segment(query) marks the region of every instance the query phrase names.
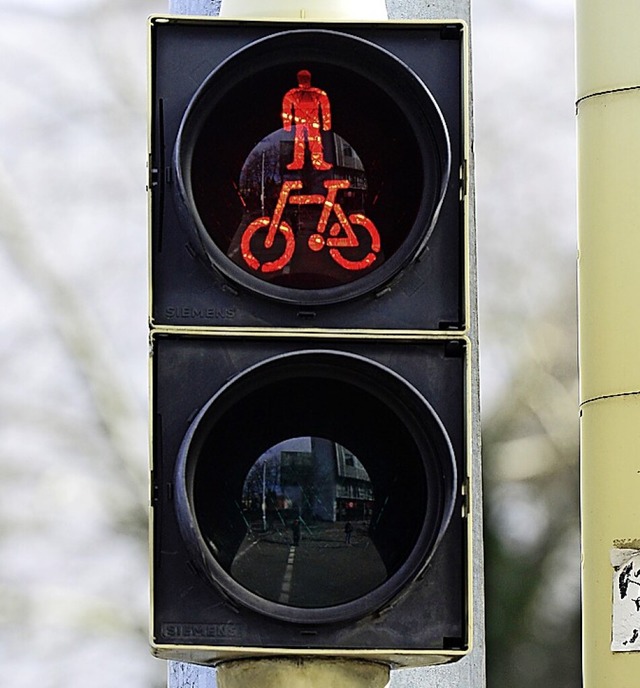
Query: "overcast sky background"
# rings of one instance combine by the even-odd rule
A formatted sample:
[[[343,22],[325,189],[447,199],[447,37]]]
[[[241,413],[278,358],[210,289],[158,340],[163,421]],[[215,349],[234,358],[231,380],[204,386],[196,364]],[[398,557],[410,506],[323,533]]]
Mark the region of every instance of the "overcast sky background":
[[[147,650],[146,449],[147,350],[146,89],[146,16],[166,11],[167,3],[159,0],[0,0],[0,282],[3,322],[0,350],[0,657],[4,682],[12,688],[153,688],[164,684],[164,667]],[[518,369],[549,314],[565,307],[568,319],[560,334],[572,348],[575,271],[575,182],[573,24],[573,0],[474,0],[473,20],[480,303],[483,407],[488,416],[503,401]]]

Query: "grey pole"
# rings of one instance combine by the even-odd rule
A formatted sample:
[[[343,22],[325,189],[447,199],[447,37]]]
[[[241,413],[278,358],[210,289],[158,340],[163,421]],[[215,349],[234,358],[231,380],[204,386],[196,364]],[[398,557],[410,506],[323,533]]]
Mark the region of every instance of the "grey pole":
[[[215,669],[207,667],[181,662],[169,661],[167,665],[167,688],[217,688],[216,674]],[[220,11],[221,0],[169,0],[169,6],[168,10],[170,14],[197,16],[205,15],[212,16],[218,15]]]
[[[196,16],[203,15],[214,16],[220,13],[221,0],[169,0],[169,11],[171,14]]]
[[[168,661],[168,688],[217,688],[215,669],[186,663],[180,662]]]
[[[484,648],[484,586],[482,557],[483,541],[482,537],[480,433],[479,422],[479,381],[476,375],[471,382],[475,422],[478,426],[473,428],[472,475],[476,497],[472,505],[474,567],[473,574],[473,650],[470,655],[452,664],[422,669],[410,669],[392,672],[390,688],[484,688],[486,684]],[[386,0],[389,19],[411,19],[422,20],[456,18],[470,23],[470,0]],[[217,688],[216,671],[212,668],[170,661],[168,665],[168,688]],[[469,163],[471,201],[469,205],[470,245],[470,279],[471,303],[475,305],[477,298],[474,162],[472,158]],[[221,0],[169,0],[169,12],[176,15],[215,16],[220,14]],[[477,310],[472,307],[470,327],[471,336],[474,341],[478,340]],[[475,360],[472,369],[478,371],[477,347],[473,347]],[[469,105],[472,114],[473,103],[471,98]]]

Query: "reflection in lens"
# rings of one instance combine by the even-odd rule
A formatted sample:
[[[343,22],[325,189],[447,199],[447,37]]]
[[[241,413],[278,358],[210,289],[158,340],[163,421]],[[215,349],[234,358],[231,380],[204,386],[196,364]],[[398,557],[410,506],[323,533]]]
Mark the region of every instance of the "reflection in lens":
[[[365,594],[384,582],[387,577],[386,568],[369,536],[375,501],[373,485],[367,470],[354,454],[338,443],[318,437],[300,437],[284,441],[272,447],[258,458],[249,471],[244,482],[241,509],[247,533],[231,564],[231,576],[249,590],[269,600],[299,607],[320,607],[341,604]]]

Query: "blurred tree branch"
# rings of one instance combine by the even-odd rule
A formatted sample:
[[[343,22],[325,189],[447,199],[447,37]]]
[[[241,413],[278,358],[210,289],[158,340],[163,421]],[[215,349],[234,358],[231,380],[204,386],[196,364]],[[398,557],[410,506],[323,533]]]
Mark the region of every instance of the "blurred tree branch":
[[[90,392],[98,421],[112,448],[113,470],[127,476],[128,480],[122,482],[122,486],[129,491],[132,498],[131,504],[141,522],[146,522],[147,462],[142,459],[138,438],[146,436],[146,413],[133,403],[133,395],[123,380],[106,338],[100,334],[99,324],[86,312],[83,304],[74,290],[43,257],[21,210],[17,192],[14,188],[5,169],[0,166],[0,239],[18,269],[37,292],[38,296],[47,306],[42,312],[48,312],[51,326],[69,353],[69,359],[75,363]]]

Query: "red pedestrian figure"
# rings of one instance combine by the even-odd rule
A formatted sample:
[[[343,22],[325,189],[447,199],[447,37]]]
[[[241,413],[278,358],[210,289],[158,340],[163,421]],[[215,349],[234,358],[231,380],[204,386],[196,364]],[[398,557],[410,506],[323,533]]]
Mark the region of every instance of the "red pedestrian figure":
[[[282,106],[282,114],[283,126],[286,131],[291,131],[291,127],[295,125],[294,156],[293,162],[287,165],[288,170],[299,170],[303,168],[304,163],[305,139],[310,152],[312,166],[318,170],[331,170],[332,164],[325,161],[321,135],[321,131],[331,131],[331,115],[329,99],[325,91],[311,86],[311,73],[307,70],[301,70],[297,73],[298,87],[290,90],[284,96]]]

